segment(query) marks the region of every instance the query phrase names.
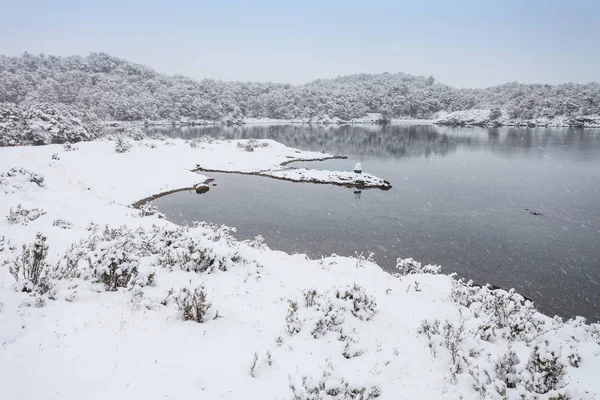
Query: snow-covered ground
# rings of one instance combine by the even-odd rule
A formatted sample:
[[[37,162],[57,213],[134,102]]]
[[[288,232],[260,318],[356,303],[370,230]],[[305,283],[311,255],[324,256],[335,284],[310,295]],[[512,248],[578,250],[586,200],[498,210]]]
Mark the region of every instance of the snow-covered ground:
[[[389,275],[361,254],[354,258],[334,256],[318,260],[269,250],[260,238],[245,242],[234,241],[228,228],[203,225],[192,228],[176,227],[151,208],[133,209],[129,204],[152,194],[201,182],[205,177],[189,171],[196,163],[207,169],[258,171],[272,169],[293,158],[320,158],[328,155],[298,151],[269,140],[247,152],[247,141],[214,141],[206,139],[192,142],[145,140],[136,143],[126,152],[116,153],[114,140],[79,143],[68,151],[61,145],[0,148],[0,266],[0,311],[0,396],[4,399],[28,398],[59,399],[215,398],[232,399],[493,399],[548,398],[597,399],[600,394],[600,327],[577,320],[565,322],[540,315],[516,293],[472,287],[411,260],[399,260],[397,275]],[[39,278],[13,270],[18,266],[42,266]]]

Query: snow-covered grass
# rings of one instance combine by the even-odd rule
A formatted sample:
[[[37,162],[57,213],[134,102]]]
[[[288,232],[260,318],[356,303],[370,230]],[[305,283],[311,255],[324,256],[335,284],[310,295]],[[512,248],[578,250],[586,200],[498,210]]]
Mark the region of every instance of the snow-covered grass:
[[[0,301],[0,392],[2,398],[127,399],[139,398],[328,399],[418,398],[423,399],[547,399],[551,398],[596,399],[600,391],[600,327],[578,319],[566,322],[543,316],[518,294],[476,287],[441,274],[438,266],[424,266],[413,260],[399,260],[396,274],[385,273],[368,258],[327,257],[319,260],[270,250],[260,238],[240,243],[232,238],[230,228],[201,224],[192,228],[177,227],[154,212],[130,208],[130,203],[158,192],[191,185],[205,178],[188,170],[196,163],[211,169],[258,171],[269,169],[291,158],[316,158],[321,154],[299,152],[271,141],[248,152],[233,142],[205,140],[192,146],[182,140],[133,142],[129,152],[117,154],[114,141],[80,143],[77,150],[67,152],[57,145],[0,149],[0,172],[13,171],[0,177],[0,217],[21,204],[26,209],[42,208],[46,213],[23,225],[0,220],[0,266]]]

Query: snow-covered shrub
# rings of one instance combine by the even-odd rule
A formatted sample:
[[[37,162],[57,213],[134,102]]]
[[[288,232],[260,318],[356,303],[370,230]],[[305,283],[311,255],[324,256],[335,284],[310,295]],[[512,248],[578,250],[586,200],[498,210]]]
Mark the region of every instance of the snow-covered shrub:
[[[273,366],[275,362],[272,354],[270,351],[266,351],[262,356],[259,352],[255,352],[253,356],[249,371],[251,377],[257,378],[261,370],[269,368]]]
[[[334,302],[328,301],[330,302],[324,301],[323,304],[318,304],[317,306],[320,312],[313,329],[311,332],[312,336],[316,339],[321,338],[331,331],[341,333],[342,331],[342,325],[345,321],[346,309],[344,305]]]
[[[370,252],[366,258],[362,252],[361,253],[355,252],[355,258],[357,259],[356,263],[356,267],[358,268],[366,266],[368,264],[375,263],[374,257],[374,253]]]
[[[115,147],[115,151],[118,153],[124,153],[129,152],[132,147],[132,145],[129,140],[120,136],[116,138]]]
[[[160,212],[157,207],[153,205],[150,203],[146,203],[139,208],[140,212],[140,217],[156,216],[160,219],[166,219],[165,215]]]
[[[369,320],[377,313],[377,304],[375,298],[367,294],[364,288],[358,285],[354,284],[354,286],[341,291],[337,291],[336,297],[343,300],[352,301],[353,306],[351,310],[352,314],[353,315],[361,320]]]
[[[436,357],[437,353],[437,348],[439,344],[436,338],[440,335],[440,320],[435,320],[431,322],[427,320],[423,320],[418,328],[417,333],[425,335],[428,339],[428,346],[433,356]]]
[[[186,227],[171,231],[167,231],[159,238],[165,244],[159,248],[159,262],[162,267],[171,269],[175,268],[200,273],[210,273],[218,270],[225,271],[241,262],[247,262],[240,255],[237,249],[239,245],[231,236],[233,229],[223,226],[219,227],[207,224],[200,224],[198,228],[203,228],[203,234],[197,235],[190,235]]]
[[[302,325],[299,319],[298,314],[298,303],[292,300],[288,300],[288,306],[289,304],[288,312],[285,319],[286,321],[286,330],[290,336],[294,335],[300,332]]]
[[[130,126],[132,127],[126,127],[120,137],[127,138],[131,139],[135,141],[141,141],[147,138],[146,134],[143,132],[141,128],[134,126]]]
[[[578,351],[572,346],[571,346],[569,350],[570,350],[568,355],[567,356],[569,363],[572,367],[577,368],[580,366],[581,361],[581,357]]]
[[[313,288],[314,289],[308,289],[303,291],[304,298],[306,307],[311,307],[317,304],[315,300],[317,295],[317,290]]]
[[[325,371],[321,377],[317,380],[309,376],[303,376],[300,385],[290,382],[290,390],[291,388],[294,400],[371,400],[381,396],[381,391],[379,387],[374,385],[370,386],[351,384],[344,378],[336,378],[332,377],[331,372]]]
[[[67,142],[68,143],[63,144],[63,150],[67,152],[70,152],[78,150],[78,147],[72,144]]]
[[[22,253],[14,259],[7,262],[10,272],[19,284],[20,290],[30,292],[40,283],[47,268],[46,258],[48,253],[48,246],[46,243],[47,238],[40,233],[37,233],[34,242],[28,245],[23,245]]]
[[[213,137],[206,135],[204,135],[197,138],[191,139],[189,142],[190,147],[195,148],[204,148],[203,144],[210,144],[216,141]]]
[[[74,225],[70,222],[63,219],[55,219],[52,225],[56,227],[60,227],[62,229],[71,229],[73,226]]]
[[[126,288],[129,284],[137,275],[139,262],[137,258],[124,249],[111,245],[100,245],[98,249],[93,253],[91,257],[94,268],[94,274],[104,284],[107,291],[115,291],[119,288]]]
[[[506,388],[511,389],[516,388],[517,384],[521,378],[520,378],[518,373],[521,372],[518,369],[520,361],[515,351],[510,346],[507,351],[500,358],[495,365],[495,371],[497,378],[502,381]]]
[[[358,346],[357,341],[353,336],[349,335],[344,339],[345,343],[342,354],[343,358],[349,359],[360,356],[365,353],[366,350]]]
[[[450,369],[452,381],[456,383],[457,375],[462,372],[463,365],[462,348],[462,343],[464,339],[464,326],[462,323],[457,327],[447,320],[443,327],[444,346],[449,350],[451,360]]]
[[[265,242],[265,240],[263,236],[262,235],[258,235],[251,239],[244,241],[244,243],[251,247],[255,249],[262,250],[267,250],[269,249]]]
[[[182,288],[175,298],[177,306],[182,315],[182,318],[186,321],[194,321],[200,323],[204,323],[207,317],[208,310],[211,308],[211,304],[208,299],[205,289],[202,285],[193,289],[189,288]]]
[[[16,208],[17,209],[10,208],[9,213],[6,218],[10,224],[16,224],[27,225],[31,222],[46,214],[44,210],[36,208],[31,209],[23,208],[20,203]]]
[[[417,331],[420,334],[425,335],[428,339],[428,346],[433,356],[437,358],[438,348],[447,348],[450,359],[450,363],[449,367],[451,375],[451,381],[455,384],[458,374],[462,373],[465,362],[465,356],[463,348],[463,343],[465,336],[464,323],[461,319],[460,325],[456,325],[446,319],[440,330],[440,320],[435,320],[431,322],[427,320],[423,320]]]
[[[0,235],[0,253],[4,252],[5,251],[12,251],[16,250],[16,247],[13,246],[8,238],[3,235]]]
[[[485,340],[490,340],[497,334],[498,329],[501,337],[512,339],[527,339],[528,334],[537,331],[538,322],[535,317],[536,311],[532,302],[525,299],[512,289],[507,292],[501,289],[492,290],[489,286],[478,287],[473,285],[471,281],[465,283],[462,279],[452,281],[451,299],[458,304],[470,309],[476,317],[482,319],[478,335]]]
[[[323,337],[329,332],[337,332],[339,341],[348,341],[348,335],[343,326],[350,314],[359,321],[370,321],[377,311],[377,306],[374,298],[366,293],[365,289],[357,285],[345,287],[319,293],[313,288],[303,291],[303,302],[302,306],[306,308],[305,318],[299,315],[301,309],[299,303],[295,301],[290,301],[290,306],[286,320],[286,330],[292,335],[298,333],[303,325],[314,324],[310,334],[316,339]]]
[[[402,259],[398,258],[394,273],[395,276],[403,276],[415,274],[437,274],[441,271],[441,267],[437,265],[428,265],[422,266],[421,263],[416,261],[411,258]]]
[[[255,139],[251,139],[247,141],[241,141],[237,143],[237,148],[242,149],[245,151],[249,152],[253,152],[257,148],[266,147],[270,146],[268,142],[260,142]]]
[[[561,389],[565,384],[564,379],[565,371],[565,367],[560,360],[560,348],[553,348],[546,342],[535,345],[527,365],[527,370],[531,376],[531,380],[528,384],[528,389],[536,393],[543,394],[554,390]]]
[[[31,172],[23,168],[14,168],[14,167],[0,175],[0,188],[6,193],[13,193],[18,190],[22,189],[26,185],[32,183],[40,187],[45,187],[45,180],[43,175]]]
[[[51,158],[51,159],[56,161],[60,160],[60,157],[58,153],[53,153],[52,157]]]

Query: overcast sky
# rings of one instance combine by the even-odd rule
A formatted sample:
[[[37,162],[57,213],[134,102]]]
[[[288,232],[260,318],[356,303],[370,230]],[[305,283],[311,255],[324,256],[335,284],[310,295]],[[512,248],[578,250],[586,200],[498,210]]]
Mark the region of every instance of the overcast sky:
[[[19,55],[24,52],[63,55],[86,55],[91,52],[102,52],[147,65],[163,73],[184,75],[199,79],[270,81],[298,84],[312,80],[356,73],[403,72],[421,75],[432,75],[440,82],[460,87],[483,87],[512,81],[551,83],[600,81],[600,0],[525,0],[355,1],[247,1],[61,0],[0,0],[0,54]]]

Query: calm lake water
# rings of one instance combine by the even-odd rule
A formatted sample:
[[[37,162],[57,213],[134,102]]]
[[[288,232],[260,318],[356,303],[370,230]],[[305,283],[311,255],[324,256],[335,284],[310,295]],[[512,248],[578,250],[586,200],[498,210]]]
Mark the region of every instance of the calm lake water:
[[[541,312],[569,317],[581,315],[593,321],[600,321],[600,130],[526,128],[447,128],[432,126],[399,125],[386,127],[368,126],[320,127],[299,126],[172,128],[159,131],[174,137],[192,138],[204,135],[234,139],[269,138],[300,149],[346,154],[349,159],[295,164],[290,166],[324,169],[351,170],[356,162],[361,162],[364,170],[390,181],[393,187],[390,191],[364,190],[360,193],[341,187],[288,182],[262,177],[213,173],[216,185],[203,195],[184,192],[161,198],[154,203],[172,221],[182,224],[204,221],[236,227],[239,240],[262,235],[271,248],[308,254],[314,257],[333,254],[350,255],[373,252],[379,265],[388,270],[395,266],[397,257],[411,257],[424,263],[440,264],[446,273],[455,272],[478,283],[488,283],[516,290],[535,301]]]

